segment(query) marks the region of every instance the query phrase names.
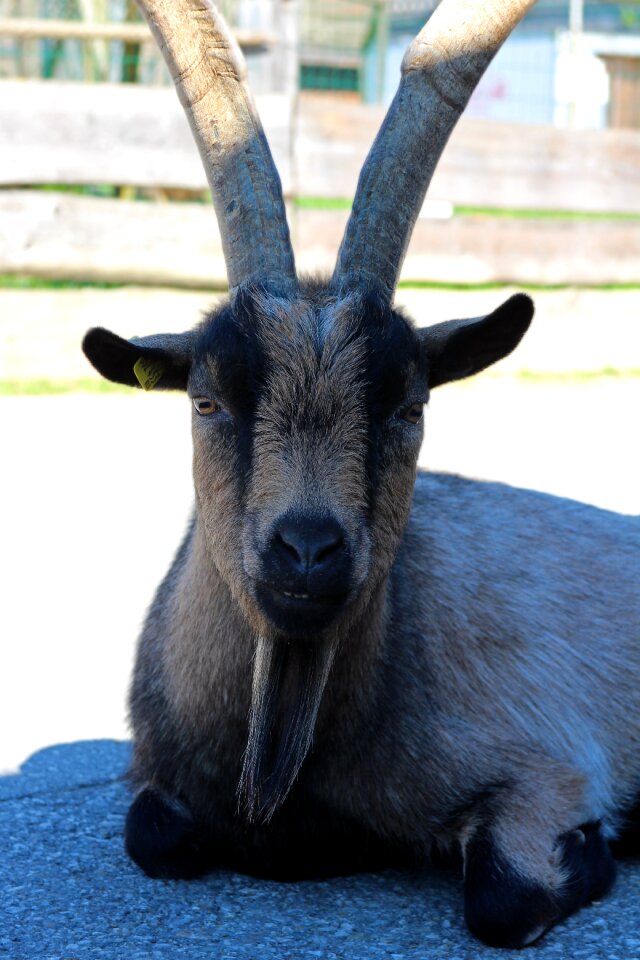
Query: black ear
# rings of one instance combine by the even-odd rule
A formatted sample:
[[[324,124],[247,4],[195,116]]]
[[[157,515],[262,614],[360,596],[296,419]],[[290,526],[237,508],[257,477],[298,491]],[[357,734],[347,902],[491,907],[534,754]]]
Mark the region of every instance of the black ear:
[[[517,346],[530,324],[534,311],[533,301],[526,295],[521,293],[513,296],[491,313],[479,318],[447,321],[417,331],[425,353],[428,366],[428,382],[430,388],[477,373],[507,355]]]
[[[133,387],[185,390],[193,355],[194,334],[190,332],[182,334],[164,334],[126,340],[103,328],[91,328],[84,337],[82,348],[89,361],[106,379]]]

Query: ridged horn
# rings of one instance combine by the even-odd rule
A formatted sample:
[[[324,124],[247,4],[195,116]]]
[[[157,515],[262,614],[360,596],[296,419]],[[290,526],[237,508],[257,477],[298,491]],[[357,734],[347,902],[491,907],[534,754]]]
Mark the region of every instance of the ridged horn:
[[[212,194],[220,231],[231,291],[247,282],[271,282],[283,291],[295,285],[296,274],[280,180],[246,80],[246,64],[238,46],[222,16],[209,0],[138,0],[141,11],[147,20],[168,66],[200,152]]]
[[[443,0],[409,47],[403,59],[400,85],[361,172],[352,210],[340,249],[332,281],[333,288],[375,285],[392,300],[410,237],[438,160],[457,121],[477,84],[496,52],[536,0]]]

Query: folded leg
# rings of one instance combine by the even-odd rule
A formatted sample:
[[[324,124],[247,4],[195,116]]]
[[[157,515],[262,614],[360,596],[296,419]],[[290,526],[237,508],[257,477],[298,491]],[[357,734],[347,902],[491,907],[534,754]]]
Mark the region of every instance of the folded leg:
[[[506,792],[490,810],[480,811],[465,840],[464,846],[465,900],[465,919],[470,930],[487,945],[517,948],[533,943],[555,924],[593,900],[607,894],[615,878],[615,863],[599,822],[588,822],[565,830],[567,819],[571,819],[571,788],[556,784],[551,785],[538,784],[538,790]]]

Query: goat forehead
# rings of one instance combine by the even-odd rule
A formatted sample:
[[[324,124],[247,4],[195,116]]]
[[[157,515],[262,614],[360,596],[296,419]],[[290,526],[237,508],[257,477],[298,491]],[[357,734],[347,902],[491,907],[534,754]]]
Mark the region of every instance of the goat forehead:
[[[383,316],[369,311],[361,298],[351,295],[325,302],[305,299],[283,300],[254,292],[232,308],[227,308],[204,325],[197,353],[210,369],[219,388],[225,394],[250,393],[254,404],[268,396],[285,401],[294,397],[298,403],[321,398],[337,401],[342,397],[352,402],[357,398],[387,408],[400,401],[417,367],[419,356],[418,343],[406,319],[390,310]]]

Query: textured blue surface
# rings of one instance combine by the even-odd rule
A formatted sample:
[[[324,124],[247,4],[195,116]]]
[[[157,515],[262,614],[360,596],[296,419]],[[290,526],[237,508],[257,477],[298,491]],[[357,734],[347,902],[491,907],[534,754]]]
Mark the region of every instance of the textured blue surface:
[[[389,873],[293,884],[272,883],[221,872],[195,882],[150,881],[129,862],[123,851],[122,829],[130,794],[122,780],[129,756],[129,744],[101,740],[47,748],[30,759],[19,775],[0,778],[0,957],[12,960],[200,960],[290,960],[364,960],[371,957],[392,960],[494,960],[498,957],[570,958],[576,960],[640,960],[640,863],[623,865],[614,892],[607,900],[588,908],[551,932],[538,947],[522,952],[488,950],[472,939],[463,926],[460,878],[453,872],[435,871],[421,876]]]

